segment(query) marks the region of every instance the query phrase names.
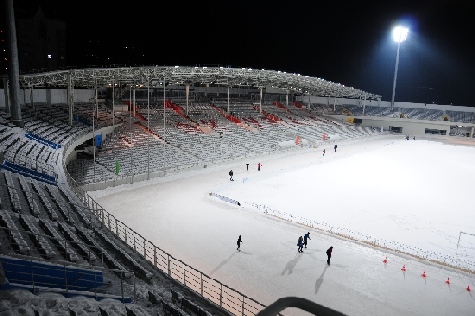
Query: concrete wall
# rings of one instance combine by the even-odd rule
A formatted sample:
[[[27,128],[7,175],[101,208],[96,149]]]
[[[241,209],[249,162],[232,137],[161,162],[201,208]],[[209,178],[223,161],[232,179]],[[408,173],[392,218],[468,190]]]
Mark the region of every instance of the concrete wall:
[[[329,97],[309,96],[300,96],[295,98],[306,105],[310,102],[312,104],[324,104],[330,106],[337,105],[341,105],[376,106],[384,108],[391,108],[391,101],[367,100],[357,99],[339,98]],[[444,111],[448,110],[457,111],[471,112],[475,112],[475,107],[470,107],[445,105],[421,103],[403,102],[395,102],[393,107],[410,108],[414,108],[435,109]]]
[[[20,105],[28,105],[32,103],[63,104],[67,104],[67,89],[20,89]],[[94,89],[75,89],[73,93],[74,95],[73,102],[90,102],[94,101]],[[0,108],[5,108],[6,102],[5,97],[5,93],[4,89],[0,89]]]
[[[405,135],[423,135],[426,133],[426,129],[435,129],[441,131],[446,131],[446,135],[449,135],[451,131],[451,127],[456,126],[456,122],[444,121],[425,121],[401,118],[385,117],[354,116],[338,115],[328,115],[338,121],[346,121],[351,118],[357,118],[362,120],[361,126],[368,126],[378,128],[383,127],[384,130],[390,130],[390,127],[401,127],[402,129],[401,133]],[[473,137],[473,129],[475,124],[464,123],[464,131],[470,132],[470,137]]]

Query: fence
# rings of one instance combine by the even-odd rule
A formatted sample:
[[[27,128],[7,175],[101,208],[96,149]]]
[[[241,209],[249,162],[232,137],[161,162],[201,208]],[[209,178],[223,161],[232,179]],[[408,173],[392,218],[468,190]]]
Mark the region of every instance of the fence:
[[[259,311],[263,310],[266,306],[253,299],[194,268],[164,251],[117,219],[103,208],[79,186],[67,171],[66,167],[63,163],[63,168],[66,179],[69,186],[86,205],[91,213],[91,224],[100,225],[107,228],[119,239],[133,249],[154,266],[166,274],[186,287],[224,309],[235,315],[248,316],[256,315]]]

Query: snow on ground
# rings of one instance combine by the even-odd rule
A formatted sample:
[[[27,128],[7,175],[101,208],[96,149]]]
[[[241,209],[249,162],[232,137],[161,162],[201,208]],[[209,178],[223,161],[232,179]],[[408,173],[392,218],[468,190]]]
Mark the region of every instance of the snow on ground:
[[[475,216],[471,208],[472,179],[475,175],[475,146],[455,146],[442,142],[420,139],[407,141],[400,137],[387,136],[368,140],[339,143],[336,153],[332,146],[306,149],[296,152],[229,162],[141,182],[89,193],[102,207],[156,245],[195,268],[267,305],[282,297],[292,296],[303,297],[351,315],[366,315],[371,309],[375,314],[396,315],[426,315],[443,314],[473,315],[475,301],[466,286],[474,287],[474,275],[382,248],[387,247],[460,266],[473,264],[475,255]],[[297,253],[297,238],[307,232],[312,233],[308,248],[302,253]],[[335,247],[331,266],[327,266],[325,251],[331,245]],[[376,243],[379,247],[371,247],[347,238],[339,238],[338,234],[364,241]],[[241,252],[236,252],[236,239],[242,234]],[[238,201],[241,205],[226,202],[216,196]],[[229,181],[228,172],[232,168],[235,181]],[[451,286],[443,283],[449,276],[452,281]],[[262,165],[261,171],[256,171],[259,161]],[[423,271],[428,273],[426,278],[420,278]],[[403,265],[409,269],[405,272],[400,270]],[[387,257],[388,264],[381,263]]]

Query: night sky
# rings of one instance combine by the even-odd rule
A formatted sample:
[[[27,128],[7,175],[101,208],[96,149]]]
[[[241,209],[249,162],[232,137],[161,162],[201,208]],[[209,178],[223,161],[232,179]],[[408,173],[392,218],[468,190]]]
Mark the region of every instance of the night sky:
[[[384,101],[391,101],[397,45],[391,38],[391,28],[399,22],[410,28],[408,39],[401,44],[395,102],[400,101],[475,106],[471,93],[475,88],[475,50],[474,46],[475,12],[469,0],[436,1],[319,1],[172,1],[138,2],[31,0],[14,0],[14,6],[35,10],[40,4],[48,18],[66,22],[68,48],[67,57],[69,66],[77,66],[114,64],[118,65],[213,66],[278,70],[321,78],[381,95]]]

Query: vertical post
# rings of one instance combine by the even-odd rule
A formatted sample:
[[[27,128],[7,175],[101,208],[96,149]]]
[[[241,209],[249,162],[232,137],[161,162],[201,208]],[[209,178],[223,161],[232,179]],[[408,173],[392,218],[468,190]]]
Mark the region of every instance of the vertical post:
[[[95,156],[95,151],[96,153],[95,146],[95,119],[97,103],[97,79],[95,76],[94,85],[94,90],[95,94],[94,99],[94,108],[92,116],[93,124],[93,169],[93,188],[94,190],[96,165]]]
[[[133,291],[134,303],[136,303],[136,281],[135,272],[133,275]]]
[[[36,115],[36,108],[34,103],[33,90],[34,92],[33,86],[30,86],[30,104],[33,111]]]
[[[363,111],[362,112],[364,117],[365,113],[365,109],[366,101],[367,94],[365,92],[364,96],[363,107]]]
[[[132,97],[131,86],[129,86],[129,121],[130,139],[131,147],[133,147],[133,132],[131,123],[132,119],[132,109],[135,117],[135,107],[133,107],[132,102]],[[133,183],[134,172],[133,163],[133,151],[131,148],[130,153],[130,166],[132,174],[131,177],[131,182]]]
[[[19,63],[17,43],[15,21],[13,2],[13,0],[5,0],[6,17],[7,21],[6,25],[7,31],[7,41],[9,48],[7,50],[9,65],[8,69],[9,85],[9,93],[11,104],[10,112],[11,116],[11,120],[15,125],[15,126],[23,128],[24,124],[21,114],[21,106],[19,102],[20,96]]]
[[[204,273],[200,272],[200,291],[202,297],[203,295],[203,274]]]
[[[391,111],[393,110],[394,104],[395,93],[397,76],[399,59],[400,41],[398,41],[396,58],[395,69],[393,83],[392,95],[391,104]]]
[[[261,85],[260,90],[260,104],[259,102],[260,106],[260,113],[262,113],[262,96],[263,92],[262,89],[263,89]]]
[[[147,258],[146,245],[146,241],[144,237],[143,242],[144,253],[143,254],[144,258]]]
[[[71,99],[71,88],[72,90],[71,83],[71,71],[69,71],[68,73],[68,77],[67,96],[68,114],[68,120],[69,126],[72,126],[73,122],[72,108]]]
[[[124,274],[122,270],[121,272],[121,293],[122,303],[124,303],[124,288],[123,284]]]
[[[154,266],[157,267],[158,260],[157,259],[157,255],[156,248],[154,245],[154,256],[153,254],[154,262]]]
[[[150,87],[149,78],[147,81],[147,123],[148,133],[151,134],[150,127],[150,102],[149,85]],[[150,144],[151,136],[150,134],[149,139],[147,142],[147,179],[150,179]]]
[[[68,287],[67,272],[66,267],[67,266],[63,265],[64,276],[64,280],[65,284],[66,293],[68,293]],[[65,247],[66,257],[66,261],[67,259],[67,254],[66,249]],[[66,245],[66,240],[65,243]]]
[[[189,83],[185,83],[185,87],[186,99],[186,114],[188,117],[188,111],[189,95],[189,88],[190,84]]]
[[[167,272],[170,277],[171,275],[170,260],[170,254],[166,254],[168,255],[167,264],[168,268],[167,266],[168,271]]]
[[[219,302],[219,306],[222,307],[223,289],[222,287],[223,287],[222,283],[220,283],[220,293]]]
[[[113,80],[112,83],[112,124],[113,122],[112,127],[113,127],[112,132],[112,139],[114,139],[115,133],[115,114],[114,110],[115,106],[115,80]],[[115,165],[116,162],[116,155],[115,146],[112,146],[113,160]],[[116,167],[116,175],[115,179],[117,179],[118,178],[118,174],[117,169]],[[115,185],[115,180],[114,181],[114,187]]]

